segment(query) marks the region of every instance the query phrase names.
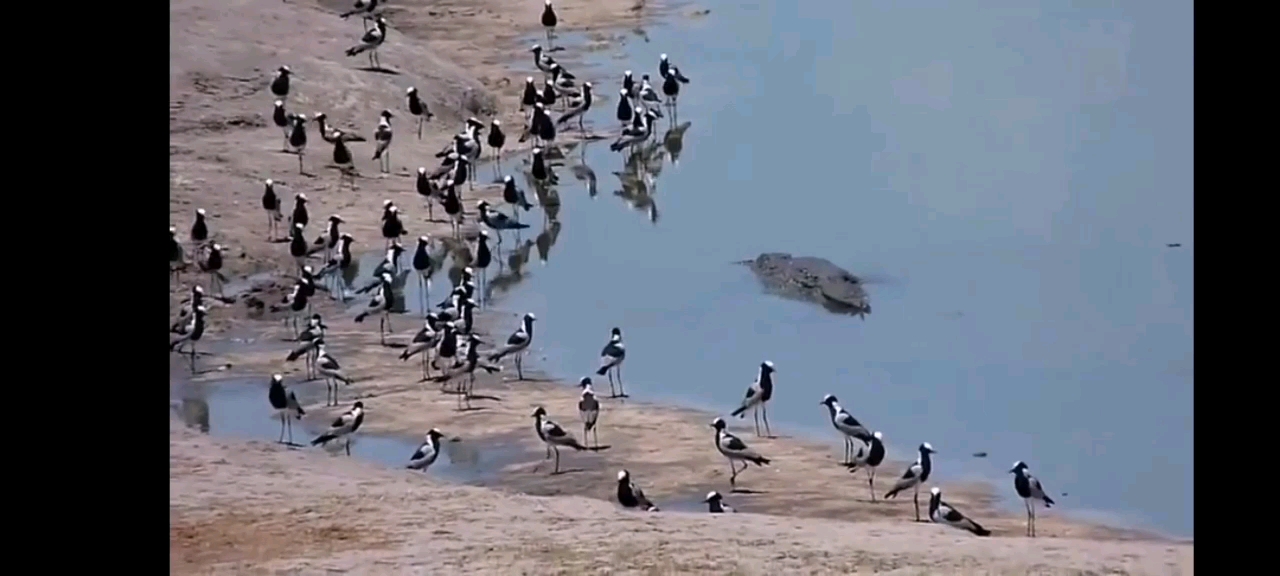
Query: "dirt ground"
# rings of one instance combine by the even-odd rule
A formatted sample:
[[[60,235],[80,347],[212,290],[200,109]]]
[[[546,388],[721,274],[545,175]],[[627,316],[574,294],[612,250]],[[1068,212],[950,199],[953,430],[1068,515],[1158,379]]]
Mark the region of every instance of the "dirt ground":
[[[347,570],[377,573],[438,573],[465,567],[482,573],[847,573],[862,572],[978,574],[1124,572],[1135,574],[1191,573],[1192,545],[1157,542],[1141,535],[1041,514],[1038,542],[1022,538],[1023,518],[998,510],[991,486],[947,482],[938,471],[947,499],[993,531],[997,537],[981,540],[937,526],[912,523],[911,498],[871,503],[863,473],[853,476],[837,465],[839,443],[820,444],[791,437],[756,439],[735,420],[730,426],[775,463],[743,473],[740,484],[759,493],[727,496],[740,511],[731,536],[714,526],[729,519],[665,512],[657,516],[624,514],[611,503],[617,469],[626,467],[654,500],[689,499],[712,489],[728,492],[727,463],[715,453],[709,414],[633,401],[603,401],[599,452],[566,453],[562,464],[575,472],[550,477],[531,427],[535,404],[578,435],[576,388],[552,381],[510,382],[512,371],[477,379],[476,392],[499,398],[475,402],[484,409],[457,412],[454,397],[418,380],[418,365],[394,360],[398,350],[381,347],[371,327],[350,323],[323,297],[317,310],[330,319],[329,347],[357,383],[341,390],[343,408],[359,396],[369,409],[364,431],[418,436],[431,427],[468,439],[522,443],[532,456],[505,469],[500,490],[446,485],[359,461],[262,444],[210,439],[171,424],[171,568],[179,573]],[[298,191],[310,198],[312,238],[328,214],[341,213],[360,251],[381,247],[378,219],[384,198],[401,206],[410,235],[448,236],[448,224],[428,221],[412,177],[418,165],[434,168],[434,157],[469,116],[502,118],[512,148],[525,157],[528,145],[517,145],[519,80],[533,71],[531,57],[512,62],[532,38],[541,39],[539,1],[393,1],[386,11],[391,28],[379,60],[398,75],[358,70],[368,62],[341,54],[361,36],[361,23],[336,17],[349,1],[236,0],[217,6],[189,0],[171,1],[171,222],[184,238],[196,208],[207,209],[215,240],[227,247],[226,273],[234,282],[256,273],[275,273],[254,299],[277,301],[290,283],[278,274],[291,268],[286,245],[266,241],[266,217],[259,204],[264,178],[277,180],[287,213]],[[398,111],[391,176],[379,178],[369,142],[351,145],[360,174],[354,191],[338,187],[338,171],[326,167],[331,149],[310,129],[305,175],[299,174],[296,156],[279,152],[283,135],[271,122],[270,74],[284,63],[297,73],[286,107],[310,115],[324,111],[335,126],[356,128],[369,138],[382,108]],[[283,372],[291,382],[302,377],[300,365],[285,365],[284,329],[270,310],[247,305],[252,299],[213,305],[206,348],[240,375]],[[675,8],[632,0],[563,0],[555,3],[564,29],[590,30],[593,47],[622,37],[609,31],[639,29]],[[519,314],[499,304],[479,315],[479,329],[499,341],[515,328]],[[404,91],[415,85],[436,115],[418,141],[404,103]],[[497,185],[464,192],[474,235],[474,202],[500,196]],[[876,476],[881,495],[904,465],[887,461]],[[187,292],[193,273],[170,285],[172,305]],[[309,418],[327,419],[340,410],[308,405]],[[396,318],[400,342],[408,338],[412,319]],[[612,86],[617,78],[599,78],[596,86]],[[491,179],[486,165],[476,173]]]

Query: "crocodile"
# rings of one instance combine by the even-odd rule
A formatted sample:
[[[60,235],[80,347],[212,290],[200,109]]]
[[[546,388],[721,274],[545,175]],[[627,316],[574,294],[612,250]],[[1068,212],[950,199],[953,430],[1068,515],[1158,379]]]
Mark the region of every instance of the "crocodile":
[[[797,257],[784,253],[763,253],[753,260],[740,261],[756,274],[768,292],[787,298],[818,303],[831,312],[855,315],[862,317],[871,312],[869,297],[864,288],[862,280],[827,260],[815,257]]]

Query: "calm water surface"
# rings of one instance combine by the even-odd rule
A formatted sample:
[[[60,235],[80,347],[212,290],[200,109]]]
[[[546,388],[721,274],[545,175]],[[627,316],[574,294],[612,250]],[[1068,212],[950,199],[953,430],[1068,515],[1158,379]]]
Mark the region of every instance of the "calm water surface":
[[[527,258],[500,307],[538,315],[536,342],[552,371],[569,378],[591,372],[611,326],[623,327],[630,356],[623,373],[632,396],[727,411],[735,407],[761,359],[776,362],[778,391],[769,413],[778,429],[836,439],[819,399],[832,392],[861,420],[884,432],[893,455],[910,459],[914,445],[928,440],[940,451],[937,479],[992,478],[1012,494],[1008,469],[1017,458],[1028,462],[1069,512],[1192,536],[1193,298],[1192,6],[1190,2],[763,2],[738,4],[712,1],[710,16],[648,31],[650,43],[632,35],[623,60],[601,55],[581,73],[614,98],[623,68],[657,77],[658,54],[666,51],[692,80],[683,97],[679,120],[690,122],[678,163],[665,162],[652,195],[657,217],[616,197],[623,156],[596,142],[582,156],[600,179],[595,199],[562,168],[560,228],[543,267],[532,238],[547,231],[537,210],[517,264]],[[874,312],[864,320],[830,314],[817,307],[764,295],[747,269],[730,264],[764,250],[825,257],[867,279]],[[602,131],[613,126],[612,99],[589,117]]]

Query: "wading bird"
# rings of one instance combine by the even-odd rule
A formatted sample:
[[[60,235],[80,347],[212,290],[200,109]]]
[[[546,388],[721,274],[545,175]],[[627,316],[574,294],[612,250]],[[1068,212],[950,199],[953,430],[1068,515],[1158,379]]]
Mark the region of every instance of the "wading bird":
[[[1047,509],[1056,504],[1045,492],[1039,480],[1028,472],[1028,466],[1022,461],[1017,461],[1009,472],[1015,475],[1014,486],[1017,493],[1024,501],[1027,512],[1027,536],[1036,537],[1035,524],[1035,508],[1038,501]]]
[[[845,445],[844,460],[841,464],[847,467],[853,463],[854,439],[864,443],[871,442],[871,433],[839,404],[838,400],[834,395],[826,394],[820,404],[828,408],[833,426],[841,433]]]
[[[723,497],[719,492],[712,490],[714,491],[709,492],[703,502],[708,504],[710,513],[734,513],[736,510],[723,501]]]
[[[610,339],[603,348],[601,352],[598,369],[596,375],[607,375],[611,390],[611,398],[627,397],[621,381],[620,370],[626,356],[625,347],[622,340],[621,328],[613,327]],[[617,388],[616,392],[614,387],[615,375],[616,373]]]
[[[378,48],[385,42],[387,23],[385,19],[381,17],[377,17],[374,28],[367,30],[361,39],[361,43],[346,50],[346,56],[352,57],[364,52],[369,52],[368,56],[371,69],[382,70],[377,55]]]
[[[593,436],[593,445],[598,448],[599,444],[596,430],[599,414],[599,402],[595,397],[590,378],[585,377],[580,380],[580,386],[582,389],[578,405],[579,413],[584,425],[584,436],[583,440],[586,441],[589,433]]]
[[[641,488],[632,481],[629,471],[623,469],[618,472],[617,491],[617,498],[619,503],[626,508],[635,508],[650,512],[656,512],[660,509],[649,500],[644,494]]]
[[[317,355],[315,363],[317,371],[325,378],[327,390],[326,405],[337,406],[338,382],[349,385],[353,382],[342,370],[336,359],[327,353],[323,338],[317,340]],[[329,403],[330,396],[333,400]]]
[[[350,455],[351,438],[363,422],[364,416],[364,406],[362,402],[356,401],[352,408],[342,414],[330,424],[328,431],[314,439],[311,443],[314,446],[327,444],[334,441],[344,441],[346,454]]]
[[[425,436],[424,441],[411,456],[408,464],[406,468],[411,469],[425,471],[438,459],[440,452],[440,440],[444,434],[435,428],[432,428]]]
[[[882,440],[883,436],[880,431],[876,431],[871,436],[869,443],[859,446],[853,457],[853,464],[848,467],[851,474],[864,467],[868,469],[868,480],[872,502],[876,500],[874,481],[876,469],[884,460],[885,450]]]
[[[898,493],[907,489],[913,489],[913,500],[915,508],[916,522],[922,521],[919,512],[918,493],[920,485],[927,481],[931,473],[932,465],[930,455],[935,452],[929,443],[925,442],[918,447],[919,455],[915,463],[908,467],[901,478],[897,481],[892,489],[883,496],[887,499],[896,497]]]
[[[288,433],[288,444],[293,445],[291,429],[291,423],[294,418],[300,420],[306,413],[301,407],[295,394],[291,391],[286,392],[283,382],[283,376],[279,374],[274,374],[271,379],[268,394],[268,399],[273,409],[281,420],[281,432],[277,443],[285,443],[286,429]]]
[[[524,380],[522,370],[522,357],[529,347],[533,336],[533,327],[536,317],[531,313],[526,313],[522,319],[522,326],[510,335],[505,347],[489,355],[488,361],[495,362],[508,355],[513,355],[519,381]]]
[[[770,459],[764,457],[750,448],[736,436],[726,431],[726,425],[723,419],[717,418],[710,424],[716,431],[716,449],[731,462],[731,487],[736,488],[736,476],[747,468],[749,463],[753,463],[759,466],[770,464]],[[738,469],[735,464],[740,461],[744,464],[742,469]]]
[[[535,420],[535,429],[540,439],[546,444],[549,458],[554,451],[555,460],[553,474],[560,474],[559,465],[560,456],[559,451],[560,446],[570,447],[579,451],[587,450],[587,448],[578,442],[575,438],[556,423],[546,418],[545,408],[538,406],[532,416]]]
[[[940,488],[934,486],[931,490],[931,497],[929,505],[929,517],[933,522],[968,531],[978,536],[990,536],[990,531],[965,516],[956,509],[942,500]]]
[[[755,435],[760,436],[760,420],[762,415],[767,436],[772,437],[767,418],[767,405],[773,394],[773,374],[775,370],[774,365],[771,361],[765,361],[760,366],[756,381],[748,388],[741,405],[730,414],[744,419],[746,410],[752,410],[755,417]]]

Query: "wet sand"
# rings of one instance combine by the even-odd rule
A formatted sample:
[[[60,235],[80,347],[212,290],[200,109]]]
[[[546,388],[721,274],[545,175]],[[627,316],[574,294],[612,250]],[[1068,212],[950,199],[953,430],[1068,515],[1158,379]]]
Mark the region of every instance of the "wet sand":
[[[332,329],[326,341],[357,384],[341,389],[340,409],[308,404],[309,417],[323,422],[361,397],[368,408],[365,433],[418,436],[433,426],[472,442],[523,444],[528,460],[504,466],[497,490],[448,486],[363,462],[255,443],[203,438],[171,425],[171,547],[174,570],[349,566],[364,571],[445,570],[448,564],[426,565],[417,548],[430,541],[436,555],[488,573],[555,573],[548,561],[571,573],[612,565],[615,571],[749,573],[804,568],[819,572],[960,566],[985,569],[1054,564],[1052,546],[1064,567],[1145,565],[1141,573],[1165,573],[1169,559],[1192,554],[1190,544],[1082,542],[1151,537],[1060,518],[1050,510],[1040,515],[1038,544],[1021,538],[1024,519],[999,510],[991,485],[944,482],[945,497],[999,536],[979,543],[961,533],[913,521],[911,498],[871,503],[864,473],[852,475],[839,465],[840,439],[818,444],[775,428],[776,439],[755,439],[748,421],[732,419],[729,426],[774,463],[742,473],[739,484],[758,493],[727,495],[747,515],[736,520],[734,537],[721,536],[707,518],[667,514],[637,518],[612,510],[615,473],[625,466],[655,501],[689,501],[715,489],[728,494],[728,465],[713,448],[712,414],[641,402],[601,399],[600,441],[608,450],[563,454],[562,466],[573,472],[551,477],[529,417],[537,404],[578,437],[577,387],[525,372],[537,381],[513,382],[514,369],[476,379],[477,410],[456,411],[456,397],[420,380],[418,363],[397,361],[398,349],[380,347],[374,326],[353,324],[345,311],[321,297],[316,305]],[[381,248],[378,219],[384,198],[401,205],[410,235],[449,236],[449,224],[429,221],[411,178],[472,114],[484,120],[499,109],[510,146],[525,157],[529,146],[519,145],[518,80],[537,71],[509,58],[543,36],[536,22],[541,3],[488,0],[422,3],[405,0],[388,8],[392,31],[379,59],[397,75],[357,70],[367,62],[341,54],[360,34],[360,24],[335,16],[349,3],[246,0],[216,10],[190,0],[171,4],[171,221],[184,235],[196,207],[207,209],[215,240],[228,247],[226,271],[232,282],[267,272],[255,299],[277,303],[290,284],[277,274],[291,267],[286,244],[268,243],[260,199],[263,178],[275,178],[288,210],[297,191],[311,199],[308,238],[318,234],[324,217],[339,212],[362,252]],[[324,111],[333,124],[371,133],[380,109],[404,110],[404,88],[416,85],[436,115],[417,141],[408,112],[398,115],[391,176],[379,179],[367,142],[351,145],[361,177],[356,190],[338,189],[337,170],[326,168],[331,148],[310,129],[305,175],[298,174],[296,156],[280,153],[281,133],[270,121],[269,73],[284,63],[298,73],[287,106],[309,115]],[[197,378],[258,375],[265,395],[266,375],[281,371],[291,383],[302,377],[302,365],[284,364],[286,331],[271,310],[262,312],[238,300],[213,306],[201,366],[232,366]],[[633,0],[557,1],[563,29],[590,30],[594,49],[624,41],[629,31],[665,14],[653,0],[635,12]],[[503,310],[500,300],[477,316],[479,329],[490,342],[502,342],[515,327],[521,311]],[[476,200],[501,200],[497,185],[464,192],[469,220],[464,235],[474,234]],[[658,555],[607,538],[612,533],[673,543]],[[704,547],[709,538],[751,549],[748,557],[726,557]],[[877,474],[877,492],[884,493],[906,464],[886,461]],[[419,320],[395,316],[398,342],[408,341]],[[186,273],[170,290],[174,308],[194,278]],[[354,509],[356,527],[332,522]],[[265,516],[253,502],[292,514]],[[613,86],[617,78],[590,78],[600,89]],[[924,546],[955,541],[944,553]],[[901,452],[908,439],[885,438]],[[481,165],[476,174],[491,180],[490,166]],[[537,365],[537,336],[527,365]],[[607,395],[607,382],[597,377],[597,393]],[[591,535],[585,542],[570,542],[568,534]],[[576,46],[555,56],[569,62]],[[628,362],[645,361],[640,350]]]

